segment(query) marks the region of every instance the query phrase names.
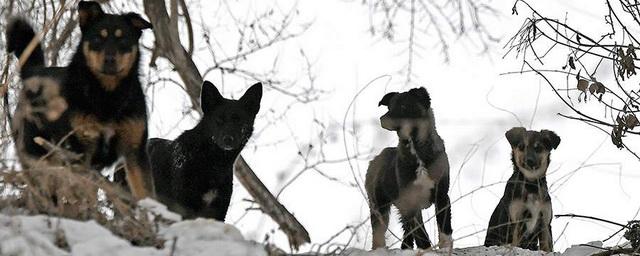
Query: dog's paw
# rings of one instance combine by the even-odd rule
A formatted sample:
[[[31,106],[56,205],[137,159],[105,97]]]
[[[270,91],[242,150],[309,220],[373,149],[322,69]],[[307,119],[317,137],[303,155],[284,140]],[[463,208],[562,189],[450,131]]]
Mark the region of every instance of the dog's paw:
[[[48,121],[52,122],[58,120],[60,117],[66,110],[68,106],[66,101],[64,98],[60,97],[55,97],[48,102],[47,105],[46,117]]]
[[[453,241],[450,235],[448,235],[443,233],[439,233],[439,237],[438,246],[439,249],[452,249],[453,247]]]

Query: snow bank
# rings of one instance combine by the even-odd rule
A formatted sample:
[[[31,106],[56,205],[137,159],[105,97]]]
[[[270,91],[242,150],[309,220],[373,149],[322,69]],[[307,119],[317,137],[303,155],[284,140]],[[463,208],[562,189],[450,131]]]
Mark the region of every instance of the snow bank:
[[[602,251],[593,247],[602,247],[602,242],[592,242],[586,245],[575,245],[561,253],[556,252],[552,253],[546,253],[539,251],[532,251],[515,247],[499,247],[495,246],[491,247],[487,247],[481,246],[465,248],[456,248],[451,251],[451,253],[447,250],[417,250],[413,251],[407,250],[392,250],[378,249],[374,251],[365,251],[357,249],[350,249],[344,252],[344,256],[427,256],[450,255],[461,255],[475,256],[479,255],[486,256],[505,256],[510,255],[527,256],[538,256],[542,255],[551,256],[581,256],[590,255],[594,253]]]
[[[49,255],[53,256],[64,255],[109,255],[164,256],[169,255],[174,247],[176,255],[231,255],[236,256],[257,255],[267,255],[264,246],[244,239],[239,230],[230,225],[212,220],[199,219],[179,222],[161,229],[160,234],[166,240],[163,250],[151,247],[139,247],[133,246],[127,241],[114,235],[110,231],[93,221],[78,221],[41,215],[33,216],[9,216],[0,214],[0,255],[31,256]]]
[[[208,255],[255,256],[268,255],[264,246],[255,242],[245,240],[239,230],[229,224],[207,219],[200,219],[177,222],[167,227],[161,227],[159,235],[166,240],[163,249],[159,249],[152,247],[139,247],[133,246],[127,241],[114,235],[110,231],[93,221],[78,221],[41,215],[33,216],[27,216],[21,215],[11,216],[0,214],[0,255],[31,256],[86,255],[163,256],[169,255],[174,250],[174,255],[188,256],[195,255]],[[573,246],[562,253],[545,253],[510,247],[486,247],[482,246],[466,248],[456,248],[450,253],[446,250],[419,250],[411,251],[378,249],[374,251],[368,251],[357,249],[348,249],[342,254],[350,256],[420,256],[443,255],[484,255],[488,256],[509,255],[535,256],[539,255],[572,256],[588,255],[601,251],[596,247],[602,247],[602,242],[593,242],[585,246]]]

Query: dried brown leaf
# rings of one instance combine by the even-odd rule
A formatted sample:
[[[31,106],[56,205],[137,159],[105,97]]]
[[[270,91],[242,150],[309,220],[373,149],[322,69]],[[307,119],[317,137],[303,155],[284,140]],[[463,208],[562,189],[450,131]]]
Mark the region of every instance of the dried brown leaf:
[[[583,92],[586,92],[587,88],[589,84],[589,82],[587,80],[583,79],[579,79],[577,85],[577,89]]]

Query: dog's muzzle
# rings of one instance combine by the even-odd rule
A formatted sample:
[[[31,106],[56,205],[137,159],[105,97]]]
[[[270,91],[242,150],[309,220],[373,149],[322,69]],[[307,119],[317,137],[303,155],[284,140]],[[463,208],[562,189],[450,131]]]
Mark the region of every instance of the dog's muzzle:
[[[393,131],[399,130],[398,129],[398,122],[386,114],[380,117],[380,119],[381,127],[388,130]]]

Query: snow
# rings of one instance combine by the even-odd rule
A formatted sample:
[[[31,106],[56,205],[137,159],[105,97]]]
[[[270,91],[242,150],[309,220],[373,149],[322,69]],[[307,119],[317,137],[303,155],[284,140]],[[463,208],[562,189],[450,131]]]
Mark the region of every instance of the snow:
[[[196,256],[201,255],[222,255],[239,256],[250,255],[255,256],[268,255],[264,245],[253,241],[246,240],[238,229],[231,225],[214,220],[202,218],[177,222],[168,226],[161,226],[159,234],[165,241],[164,248],[160,249],[152,247],[137,247],[132,245],[127,241],[114,235],[108,230],[94,221],[79,221],[42,215],[31,216],[19,215],[12,216],[0,214],[0,255],[30,256],[49,255],[53,256],[64,255],[76,255],[89,256],[112,255],[151,256],[170,255],[173,249],[174,255]],[[356,256],[419,256],[442,255],[517,255],[530,256],[537,255],[572,256],[588,255],[601,251],[602,242],[597,241],[582,245],[575,245],[569,248],[562,253],[547,253],[510,247],[487,247],[481,246],[465,248],[456,248],[451,251],[447,250],[420,250],[378,249],[373,251],[351,248],[344,251],[341,255]],[[160,204],[156,202],[144,202],[143,205],[156,209],[164,210],[169,217],[175,214],[168,211]]]
[[[132,245],[127,241],[114,235],[108,230],[94,221],[79,221],[42,215],[32,216],[17,215],[11,216],[0,214],[0,255],[30,256],[49,255],[53,256],[62,255],[122,255],[151,256],[170,255],[175,240],[175,255],[211,255],[212,251],[217,255],[243,256],[248,255],[268,255],[264,246],[255,242],[245,240],[240,231],[231,225],[212,220],[202,219],[190,220],[178,222],[166,227],[162,227],[159,233],[166,240],[163,249],[159,249],[152,247],[137,247]],[[60,248],[56,245],[56,241],[65,241],[69,248]]]
[[[449,255],[470,255],[497,256],[508,255],[531,256],[549,255],[558,256],[579,256],[590,255],[602,251],[602,250],[593,247],[603,247],[602,242],[598,241],[589,243],[586,245],[575,245],[569,248],[562,253],[555,252],[551,253],[547,253],[539,251],[532,251],[515,247],[500,247],[496,246],[488,247],[481,246],[464,248],[454,248],[450,254],[448,250],[392,250],[378,249],[374,251],[367,251],[356,249],[350,249],[345,251],[343,255],[354,256],[426,256]]]
[[[151,213],[149,217],[153,220],[157,216],[170,221],[177,222],[182,220],[182,216],[176,213],[169,211],[166,206],[150,198],[145,198],[137,202],[138,206],[145,209]]]

